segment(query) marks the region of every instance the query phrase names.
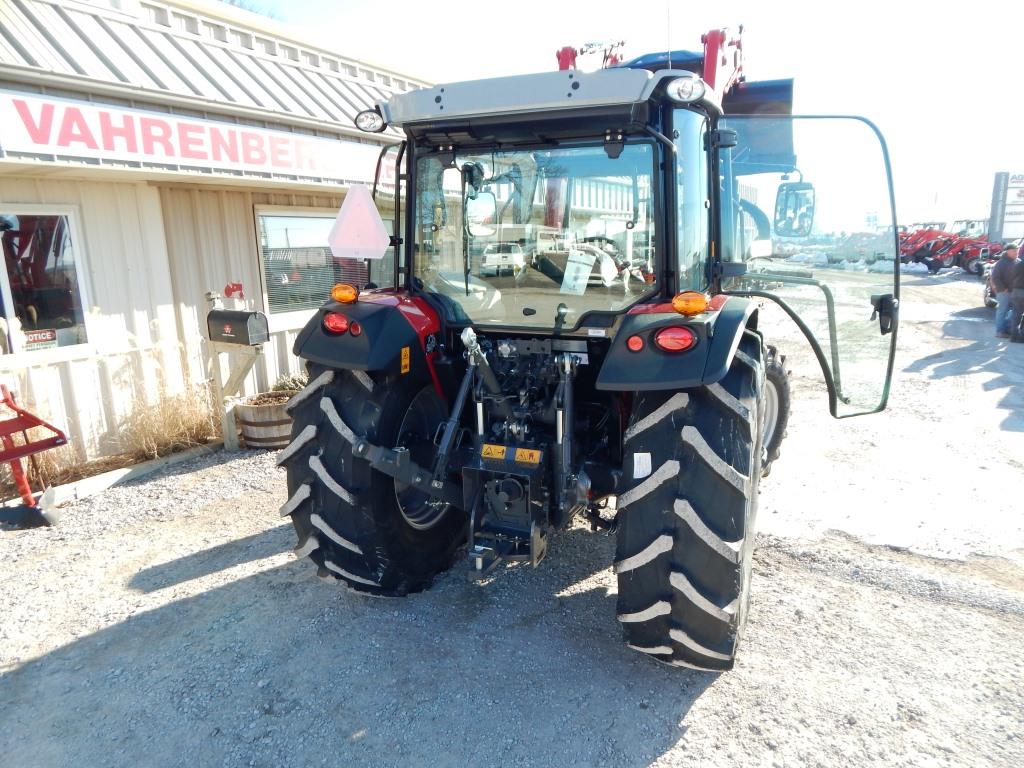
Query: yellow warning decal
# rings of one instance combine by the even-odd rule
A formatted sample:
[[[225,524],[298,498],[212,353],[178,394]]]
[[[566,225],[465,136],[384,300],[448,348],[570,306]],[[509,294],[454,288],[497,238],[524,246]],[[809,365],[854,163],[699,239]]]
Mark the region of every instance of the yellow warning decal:
[[[515,461],[519,463],[540,464],[542,454],[540,450],[521,448],[517,448],[515,454]]]
[[[408,373],[410,369],[410,347],[406,346],[401,349],[401,373],[404,374]]]
[[[506,456],[507,449],[505,446],[492,444],[483,444],[482,449],[482,458],[504,460]]]

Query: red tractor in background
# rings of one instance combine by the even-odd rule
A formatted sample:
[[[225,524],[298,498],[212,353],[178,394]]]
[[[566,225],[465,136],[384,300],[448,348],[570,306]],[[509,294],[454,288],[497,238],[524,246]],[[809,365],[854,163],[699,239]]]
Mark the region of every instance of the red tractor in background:
[[[986,261],[996,258],[1002,250],[1002,244],[988,241],[987,237],[952,233],[944,230],[941,224],[931,224],[899,235],[900,260],[904,263],[924,263],[933,275],[943,268],[959,267],[970,274],[981,276]]]

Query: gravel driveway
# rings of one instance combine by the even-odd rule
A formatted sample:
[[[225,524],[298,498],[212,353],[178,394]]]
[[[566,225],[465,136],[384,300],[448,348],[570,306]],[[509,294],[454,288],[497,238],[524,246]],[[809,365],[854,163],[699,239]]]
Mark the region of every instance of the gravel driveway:
[[[763,484],[749,630],[735,670],[720,675],[665,668],[623,646],[614,616],[613,541],[579,526],[556,538],[541,568],[508,567],[486,584],[471,583],[462,562],[427,592],[398,601],[360,597],[317,579],[310,564],[293,558],[294,535],[277,515],[285,484],[272,454],[220,452],[69,506],[59,528],[0,532],[0,766],[392,766],[650,766],[1024,766],[1024,527],[1021,514],[995,491],[1020,486],[1024,465],[1024,350],[996,342],[975,280],[955,277],[908,278],[893,403],[886,414],[841,422],[830,420],[813,360],[797,348],[789,349],[797,400],[782,458]]]

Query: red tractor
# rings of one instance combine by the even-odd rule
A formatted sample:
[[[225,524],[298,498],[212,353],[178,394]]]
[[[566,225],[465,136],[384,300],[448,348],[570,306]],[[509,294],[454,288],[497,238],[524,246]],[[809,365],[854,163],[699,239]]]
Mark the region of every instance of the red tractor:
[[[888,161],[880,133],[862,118],[793,118],[791,81],[746,82],[737,39],[717,30],[705,36],[705,53],[660,53],[588,74],[573,70],[434,86],[396,96],[357,116],[362,131],[400,130],[404,140],[382,154],[378,168],[393,167],[398,184],[385,201],[394,225],[388,257],[369,261],[368,285],[340,285],[297,337],[293,351],[306,361],[310,382],[289,404],[294,421],[291,443],[278,459],[287,468],[288,499],[282,508],[298,532],[297,556],[311,558],[320,573],[364,594],[396,596],[424,589],[464,551],[473,575],[489,574],[508,560],[537,564],[557,546],[557,533],[579,516],[616,535],[617,614],[629,647],[671,665],[709,669],[731,668],[748,612],[759,481],[777,457],[788,417],[790,390],[782,359],[764,337],[761,305],[775,301],[793,321],[787,332],[809,343],[822,367],[832,414],[841,417],[884,409],[893,365],[898,308],[898,262]],[[874,255],[873,270],[790,269],[774,238],[797,243],[817,226],[850,231],[881,208],[890,219],[891,241]],[[481,268],[484,253],[522,254],[516,275]],[[353,231],[385,231],[379,215],[370,207]]]
[[[984,237],[971,237],[958,235],[934,228],[925,228],[900,235],[900,258],[903,263],[924,262],[931,273],[936,273],[943,268],[959,267],[971,274],[980,276],[985,262],[998,256],[1002,249],[1002,244],[990,242]]]

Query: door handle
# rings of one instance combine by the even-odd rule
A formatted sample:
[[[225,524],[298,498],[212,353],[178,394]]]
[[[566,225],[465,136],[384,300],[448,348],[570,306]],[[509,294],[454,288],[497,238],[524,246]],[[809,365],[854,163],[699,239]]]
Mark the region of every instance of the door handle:
[[[892,332],[895,326],[898,317],[899,299],[890,294],[871,295],[871,302],[873,309],[871,320],[878,319],[881,334],[886,335]]]

